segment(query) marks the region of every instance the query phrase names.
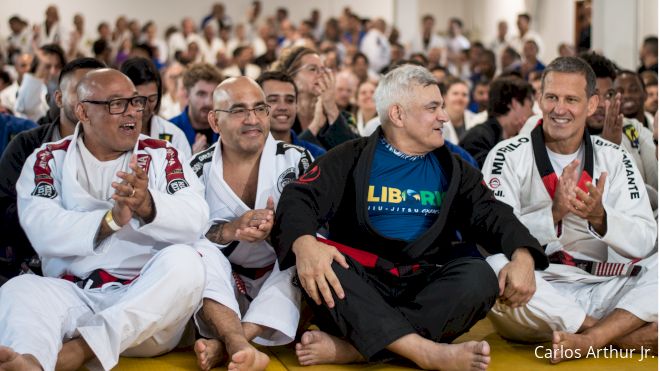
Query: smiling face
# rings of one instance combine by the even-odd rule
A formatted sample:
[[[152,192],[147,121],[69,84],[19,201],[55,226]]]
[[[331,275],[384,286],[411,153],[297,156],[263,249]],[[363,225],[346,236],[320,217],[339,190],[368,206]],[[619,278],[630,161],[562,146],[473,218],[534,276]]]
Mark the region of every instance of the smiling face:
[[[209,114],[208,119],[214,131],[220,134],[223,152],[228,151],[248,156],[262,153],[261,152],[269,133],[269,115],[262,116],[251,110],[247,115],[239,115],[216,110],[223,110],[228,111],[252,109],[265,105],[265,96],[260,87],[251,79],[244,77],[239,77],[226,80],[218,86],[213,95],[214,104],[213,109]]]
[[[375,111],[375,103],[373,98],[375,91],[376,87],[374,83],[370,81],[366,81],[359,86],[357,94],[357,105],[360,109],[364,110]]]
[[[423,86],[416,84],[412,90],[411,97],[416,97],[401,105],[401,117],[400,121],[403,128],[402,140],[399,149],[405,153],[413,155],[418,155],[430,152],[444,144],[444,138],[442,132],[443,124],[450,119],[443,108],[443,99],[437,85],[433,85]]]
[[[271,107],[270,118],[270,129],[273,133],[286,134],[292,127],[296,117],[296,93],[293,84],[287,82],[275,80],[267,80],[262,83],[266,102]]]
[[[462,83],[455,83],[449,87],[447,91],[446,102],[446,107],[448,111],[458,114],[462,114],[467,107],[469,102],[469,90],[466,84]]]
[[[99,160],[106,161],[117,158],[125,152],[133,149],[138,139],[141,129],[142,110],[129,103],[126,111],[122,114],[110,114],[106,104],[81,103],[76,106],[76,113],[83,126],[84,142],[89,151]],[[119,71],[106,69],[90,71],[79,84],[77,92],[80,101],[88,100],[103,101],[119,98],[130,98],[138,95],[133,83]]]
[[[543,129],[547,146],[555,152],[567,154],[574,153],[580,146],[587,117],[594,113],[598,104],[598,96],[587,97],[586,90],[586,78],[579,73],[549,72],[545,77],[544,85],[540,105],[543,115]]]
[[[642,84],[639,78],[635,75],[631,73],[623,73],[618,75],[614,82],[614,88],[616,91],[621,93],[621,111],[626,117],[635,118],[643,109],[645,98],[645,92]]]

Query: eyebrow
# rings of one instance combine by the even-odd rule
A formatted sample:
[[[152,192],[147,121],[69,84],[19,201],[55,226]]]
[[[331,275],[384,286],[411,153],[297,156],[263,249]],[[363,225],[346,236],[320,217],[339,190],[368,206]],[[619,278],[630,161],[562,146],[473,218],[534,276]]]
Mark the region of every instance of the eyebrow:
[[[274,94],[268,94],[266,97],[267,99],[273,97],[281,97],[279,96],[290,97],[295,98],[295,95],[293,94],[286,93],[282,94],[278,94],[272,93]]]
[[[248,108],[248,105],[244,103],[239,102],[232,105],[228,108],[230,110],[236,108]],[[258,101],[252,106],[255,107],[261,106],[267,104],[263,101]]]
[[[137,90],[136,92],[135,90],[131,96],[125,96],[117,94],[113,94],[106,98],[104,99],[107,100],[111,100],[121,98],[131,98],[137,96],[138,96]]]

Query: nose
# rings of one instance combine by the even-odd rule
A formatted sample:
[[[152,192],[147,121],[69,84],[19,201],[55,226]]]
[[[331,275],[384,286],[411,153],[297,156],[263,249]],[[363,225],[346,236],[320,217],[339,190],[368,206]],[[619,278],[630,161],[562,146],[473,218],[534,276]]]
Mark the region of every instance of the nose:
[[[553,110],[556,114],[561,115],[566,112],[566,106],[564,100],[560,100],[562,99],[558,100],[553,109]]]
[[[447,113],[444,108],[439,108],[438,111],[437,116],[437,120],[444,123],[449,121],[449,117]]]
[[[251,109],[249,111],[248,109],[245,117],[244,122],[248,124],[254,124],[258,123],[258,118],[255,110]]]

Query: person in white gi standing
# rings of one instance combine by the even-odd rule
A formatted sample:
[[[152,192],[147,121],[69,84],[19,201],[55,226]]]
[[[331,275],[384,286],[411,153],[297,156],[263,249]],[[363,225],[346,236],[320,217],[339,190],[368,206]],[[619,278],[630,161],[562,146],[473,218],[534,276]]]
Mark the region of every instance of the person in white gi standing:
[[[596,75],[586,61],[573,57],[563,57],[555,60],[544,70],[540,103],[544,120],[528,135],[522,135],[500,142],[489,154],[483,169],[484,179],[498,199],[512,206],[516,215],[544,247],[552,265],[543,272],[536,272],[537,291],[526,305],[515,309],[497,302],[488,316],[500,334],[506,338],[525,341],[553,341],[551,363],[587,356],[590,350],[611,346],[629,350],[645,348],[657,353],[657,253],[654,248],[657,230],[643,180],[630,154],[620,147],[604,139],[590,135],[585,129],[587,117],[595,113],[599,99],[596,89]],[[509,261],[500,254],[487,258],[496,273]]]
[[[108,370],[116,366],[119,356],[153,356],[172,350],[180,340],[187,322],[199,305],[205,281],[204,269],[199,253],[186,244],[198,240],[208,219],[208,207],[203,197],[203,188],[189,167],[169,143],[140,135],[141,117],[147,97],[139,96],[132,82],[117,70],[100,69],[89,72],[78,84],[76,114],[80,121],[73,135],[54,143],[44,144],[28,158],[17,184],[19,218],[23,228],[42,260],[44,277],[24,275],[11,279],[0,290],[0,369],[19,370],[76,370],[88,361],[87,368]]]
[[[203,258],[207,273],[207,285],[203,294],[203,306],[195,318],[202,335],[208,339],[198,339],[195,348],[200,369],[207,370],[222,362],[225,357],[230,358],[229,369],[264,369],[268,363],[268,357],[254,348],[249,341],[268,346],[287,344],[294,340],[299,319],[300,291],[292,285],[294,267],[280,272],[269,236],[274,220],[274,210],[283,188],[306,171],[313,159],[305,148],[275,140],[269,133],[269,107],[265,101],[265,95],[255,81],[244,76],[225,80],[213,92],[214,109],[209,113],[208,120],[213,130],[221,135],[219,142],[192,158],[191,165],[206,187],[206,199],[211,209],[211,226],[204,238],[195,245]]]

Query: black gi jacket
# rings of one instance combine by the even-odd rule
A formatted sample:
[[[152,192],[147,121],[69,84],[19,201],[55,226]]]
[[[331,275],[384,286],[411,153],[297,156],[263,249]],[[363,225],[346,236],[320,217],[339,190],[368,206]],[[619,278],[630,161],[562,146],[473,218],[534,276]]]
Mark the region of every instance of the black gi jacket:
[[[55,130],[59,130],[59,116],[54,122],[42,125],[31,130],[22,132],[10,141],[0,160],[0,249],[9,246],[13,246],[17,267],[22,262],[28,260],[36,254],[22,228],[19,223],[17,207],[16,183],[21,173],[22,168],[28,157],[45,142],[50,142]]]
[[[448,179],[448,187],[437,220],[429,229],[412,242],[388,238],[379,234],[369,221],[366,198],[371,167],[376,145],[383,132],[380,128],[370,137],[350,141],[334,148],[318,159],[302,177],[286,186],[279,201],[271,237],[282,270],[295,264],[295,256],[291,250],[294,241],[305,234],[315,236],[317,230],[327,222],[330,230],[330,240],[372,253],[396,265],[410,265],[418,263],[443,264],[464,254],[456,243],[458,239],[455,231],[460,231],[464,240],[477,242],[492,254],[503,252],[510,259],[516,248],[524,246],[529,248],[537,269],[545,269],[548,265],[547,257],[538,242],[514,215],[511,207],[495,199],[491,191],[482,181],[482,174],[443,146],[433,151]]]

